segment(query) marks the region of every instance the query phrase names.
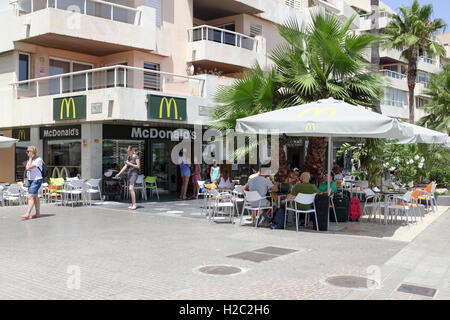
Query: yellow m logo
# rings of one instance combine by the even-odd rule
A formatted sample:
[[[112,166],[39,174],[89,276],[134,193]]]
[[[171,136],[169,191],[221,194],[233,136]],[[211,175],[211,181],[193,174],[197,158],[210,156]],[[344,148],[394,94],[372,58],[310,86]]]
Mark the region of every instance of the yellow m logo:
[[[26,133],[24,129],[20,129],[18,133],[18,139],[21,140],[26,140]]]
[[[63,119],[64,111],[64,107],[66,107],[66,119],[69,119],[70,115],[70,107],[72,106],[73,115],[72,118],[75,119],[76,117],[76,111],[74,99],[72,97],[68,99],[66,98],[65,98],[62,100],[60,108],[60,117],[61,121]]]
[[[336,111],[334,107],[327,107],[325,108],[310,108],[300,113],[298,116],[301,117],[305,115],[311,111],[315,109],[314,117],[315,116],[320,116],[323,112],[328,111],[329,111],[329,117],[331,117],[335,115]]]
[[[170,112],[172,103],[173,101],[174,107],[174,119],[178,119],[178,111],[176,102],[174,98],[172,96],[169,101],[166,97],[163,97],[160,104],[159,117],[160,118],[162,118],[163,112],[163,108],[164,104],[165,104],[167,111],[167,118],[171,119],[170,118]]]
[[[311,131],[309,132],[315,131],[315,124],[313,123],[307,123],[306,127],[305,128],[305,132]]]

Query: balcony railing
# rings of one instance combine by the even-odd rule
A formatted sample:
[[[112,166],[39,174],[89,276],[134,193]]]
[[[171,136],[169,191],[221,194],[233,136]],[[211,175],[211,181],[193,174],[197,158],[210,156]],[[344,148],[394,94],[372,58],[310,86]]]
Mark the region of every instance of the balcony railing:
[[[188,36],[189,42],[202,41],[202,40],[211,41],[242,48],[249,50],[256,50],[255,39],[249,36],[232,31],[228,31],[223,29],[205,25],[196,27],[188,28]]]
[[[127,23],[129,24],[140,25],[140,23],[142,12],[138,9],[109,2],[100,0],[15,0],[10,2],[15,8],[17,16],[31,13],[48,8],[53,8],[81,13],[87,15],[94,16],[115,21]]]
[[[420,56],[419,59],[420,60],[426,63],[432,64],[436,64],[436,60],[428,57],[422,56]]]
[[[385,76],[393,78],[403,80],[401,79],[406,79],[406,75],[393,71],[386,69],[380,70],[380,72]]]
[[[204,86],[205,80],[200,78],[141,68],[120,65],[112,66],[50,76],[21,81],[12,84],[15,89],[17,98],[35,97],[78,92],[117,87],[150,90],[175,93],[196,96],[203,96]]]

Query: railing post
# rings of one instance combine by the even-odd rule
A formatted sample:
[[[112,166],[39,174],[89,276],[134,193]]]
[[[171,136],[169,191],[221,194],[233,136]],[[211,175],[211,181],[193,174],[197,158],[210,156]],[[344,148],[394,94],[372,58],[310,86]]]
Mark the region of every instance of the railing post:
[[[111,20],[114,20],[114,6],[111,5]]]
[[[55,7],[57,10],[58,6],[57,3],[58,5],[58,0],[55,0]]]
[[[85,81],[86,85],[86,89],[84,90],[88,91],[89,87],[88,74],[88,73],[87,71]]]
[[[84,13],[86,16],[87,12],[87,0],[84,0]]]
[[[49,8],[49,0],[47,0],[46,3],[46,8]]]
[[[127,70],[128,69],[124,68],[124,88],[128,87],[127,86]]]
[[[114,70],[114,87],[117,87],[117,66]]]
[[[39,97],[39,81],[36,81],[36,96]]]
[[[161,86],[162,92],[165,92],[165,79],[166,81],[165,76],[164,74],[162,77],[162,88]]]
[[[62,75],[60,78],[60,82],[59,80],[60,84],[60,94],[62,94],[62,83],[63,85],[62,79]]]
[[[224,44],[224,31],[221,31],[221,43]]]
[[[35,1],[31,0],[31,12],[34,12],[34,2]]]
[[[203,32],[204,28],[202,26],[201,31],[201,39],[203,42],[204,38],[204,30]]]

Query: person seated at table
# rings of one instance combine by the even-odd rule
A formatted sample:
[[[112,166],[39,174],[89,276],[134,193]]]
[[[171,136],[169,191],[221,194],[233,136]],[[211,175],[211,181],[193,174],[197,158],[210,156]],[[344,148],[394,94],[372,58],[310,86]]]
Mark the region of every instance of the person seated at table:
[[[268,171],[269,167],[261,167],[258,171],[256,176],[250,180],[248,182],[244,187],[244,191],[257,191],[261,197],[266,197],[269,190],[276,192],[278,192],[278,187],[277,183],[273,180],[272,176],[267,172],[261,172],[262,169]],[[271,204],[267,198],[261,201],[261,206],[268,206]],[[259,201],[250,204],[254,207],[259,207]]]
[[[328,189],[328,179],[326,174],[323,174],[319,176],[320,182],[321,180],[321,184],[319,187],[317,191],[317,193],[327,193]],[[330,175],[330,184],[331,194],[336,194],[338,190],[337,182],[333,181],[333,175]]]
[[[287,200],[292,199],[294,199],[299,193],[306,194],[312,194],[317,192],[317,189],[315,185],[310,183],[311,176],[309,172],[303,172],[300,177],[300,182],[295,185],[292,189],[290,194],[287,196]],[[302,210],[306,210],[309,209],[309,205],[300,205],[298,208]]]
[[[332,169],[332,171],[334,175],[334,181],[343,183],[343,175],[340,170],[340,167],[337,165],[335,165]]]
[[[251,169],[252,173],[253,172],[248,178],[248,180],[250,180],[258,176],[259,176],[260,172],[258,171],[253,170],[255,169]]]
[[[226,169],[224,169],[221,175],[219,185],[218,183],[218,188],[221,189],[233,189],[234,186],[230,179],[228,175],[228,170]]]

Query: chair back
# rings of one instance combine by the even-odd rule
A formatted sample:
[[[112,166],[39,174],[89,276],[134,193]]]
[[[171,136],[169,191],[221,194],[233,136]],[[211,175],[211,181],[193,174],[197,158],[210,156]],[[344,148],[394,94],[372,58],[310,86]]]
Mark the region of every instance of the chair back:
[[[198,185],[200,189],[204,187],[205,181],[197,181]]]
[[[375,194],[373,190],[369,189],[365,189],[364,192],[366,196],[366,197],[370,197],[375,196]]]
[[[145,177],[144,181],[147,183],[152,184],[156,183],[157,177],[158,176],[149,176]]]
[[[265,198],[261,196],[257,191],[244,191],[245,193],[245,197],[246,201],[251,202],[259,201],[260,200]]]
[[[56,186],[62,186],[65,182],[63,178],[50,178],[50,184]]]
[[[94,188],[99,188],[101,179],[89,179],[87,182],[87,184]]]
[[[436,188],[436,183],[434,180],[432,183],[431,193],[430,191],[431,195],[434,195]]]
[[[411,201],[411,196],[413,191],[409,191],[407,192],[402,196],[402,200],[408,203],[409,202]]]
[[[236,185],[233,191],[235,193],[239,195],[243,195],[245,194],[244,191],[243,186],[241,185]]]
[[[368,188],[369,184],[368,181],[356,181],[355,183],[357,187],[359,187],[363,189],[364,189]]]
[[[295,198],[295,202],[300,204],[309,205],[313,203],[315,199],[316,193],[311,194],[307,194],[299,193]]]
[[[433,182],[431,182],[431,184],[430,182],[424,190],[425,192],[430,193],[431,193],[433,186]]]
[[[145,176],[143,175],[138,175],[136,182],[136,184],[143,184],[144,182]]]
[[[7,192],[7,194],[11,196],[18,195],[20,195],[20,192],[22,188],[22,185],[20,184],[12,184],[8,187]]]
[[[419,189],[415,189],[417,190],[412,191],[411,196],[411,198],[415,199],[419,199],[418,198],[420,195],[421,190]]]
[[[68,185],[72,188],[78,189],[82,189],[83,187],[83,181],[79,180],[72,180],[71,182],[70,180]]]
[[[68,182],[76,180],[81,180],[77,177],[67,177],[66,180]]]

